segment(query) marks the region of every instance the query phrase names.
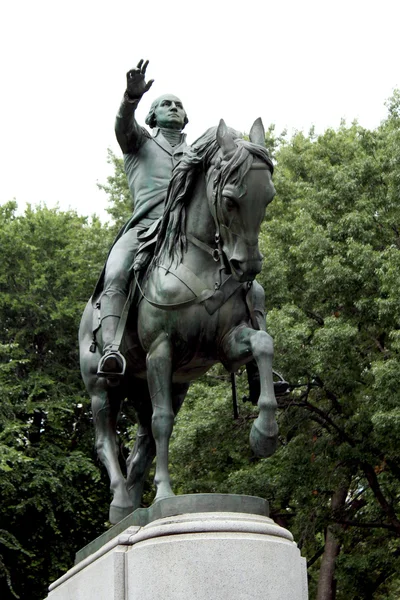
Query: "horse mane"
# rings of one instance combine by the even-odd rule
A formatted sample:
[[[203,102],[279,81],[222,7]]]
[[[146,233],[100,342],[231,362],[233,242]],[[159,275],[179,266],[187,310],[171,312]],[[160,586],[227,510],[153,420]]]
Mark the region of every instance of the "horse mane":
[[[191,199],[194,186],[200,173],[208,170],[214,157],[220,148],[216,137],[217,127],[212,127],[207,130],[188,150],[174,170],[168,189],[166,202],[154,258],[153,264],[164,264],[166,259],[170,258],[170,265],[175,261],[180,262],[186,249],[187,243],[185,232],[186,218],[186,207]],[[237,148],[229,160],[221,162],[221,168],[218,181],[220,189],[235,175],[232,183],[239,185],[250,168],[255,157],[266,163],[272,174],[274,166],[265,147],[244,140],[242,135],[233,129],[229,128],[229,132],[234,138]]]

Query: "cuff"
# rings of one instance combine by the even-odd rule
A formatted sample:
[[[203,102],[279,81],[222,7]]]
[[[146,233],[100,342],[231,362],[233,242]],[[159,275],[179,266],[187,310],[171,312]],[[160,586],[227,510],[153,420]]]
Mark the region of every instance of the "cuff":
[[[127,103],[136,107],[140,101],[141,97],[137,98],[132,98],[129,96],[127,91],[125,91],[123,99],[123,101]]]

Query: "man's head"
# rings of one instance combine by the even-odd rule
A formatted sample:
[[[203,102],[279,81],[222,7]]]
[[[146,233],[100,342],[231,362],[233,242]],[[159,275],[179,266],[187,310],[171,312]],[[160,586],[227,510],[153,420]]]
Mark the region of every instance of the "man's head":
[[[152,104],[149,113],[146,118],[146,123],[151,128],[158,127],[182,131],[188,121],[187,115],[179,98],[171,94],[166,94],[156,99]]]

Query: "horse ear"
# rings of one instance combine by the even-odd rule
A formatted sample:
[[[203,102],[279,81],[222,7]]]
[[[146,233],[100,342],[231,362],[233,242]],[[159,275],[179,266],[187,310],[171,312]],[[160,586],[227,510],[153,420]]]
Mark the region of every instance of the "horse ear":
[[[251,128],[249,136],[251,142],[255,144],[260,146],[265,147],[265,130],[261,118],[256,119]]]
[[[217,131],[216,138],[219,145],[225,157],[230,154],[237,149],[232,135],[229,131],[223,119],[221,119],[218,126]]]

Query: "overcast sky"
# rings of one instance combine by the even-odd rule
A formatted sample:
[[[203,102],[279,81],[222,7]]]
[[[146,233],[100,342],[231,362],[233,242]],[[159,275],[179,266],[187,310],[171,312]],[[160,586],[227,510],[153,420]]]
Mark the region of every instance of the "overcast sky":
[[[149,58],[148,77],[156,79],[153,87],[143,99],[138,112],[138,121],[143,123],[151,101],[159,95],[169,92],[181,97],[189,117],[188,142],[193,141],[222,117],[235,129],[248,132],[255,118],[261,116],[266,126],[273,121],[279,131],[285,128],[307,130],[314,124],[318,133],[339,126],[342,117],[349,122],[356,118],[364,127],[375,128],[386,115],[384,102],[400,84],[398,34],[400,11],[400,0],[338,0],[334,2],[308,0],[244,1],[224,0],[182,1],[71,0],[67,2],[43,0],[14,0],[3,3],[0,12],[1,101],[0,120],[0,204],[15,197],[21,208],[28,202],[76,209],[80,214],[105,216],[106,196],[96,186],[97,181],[104,182],[110,171],[106,161],[108,147],[120,152],[114,137],[114,118],[125,87],[125,73],[142,58]]]

